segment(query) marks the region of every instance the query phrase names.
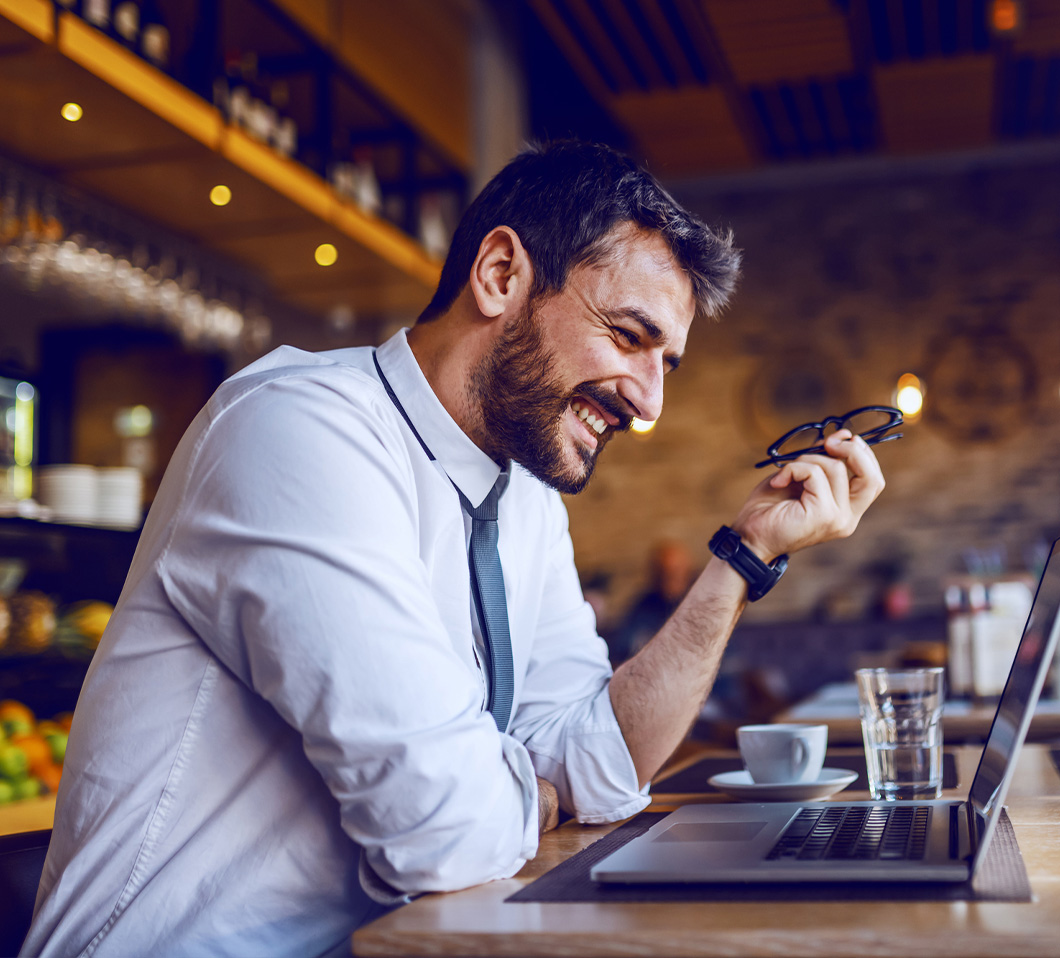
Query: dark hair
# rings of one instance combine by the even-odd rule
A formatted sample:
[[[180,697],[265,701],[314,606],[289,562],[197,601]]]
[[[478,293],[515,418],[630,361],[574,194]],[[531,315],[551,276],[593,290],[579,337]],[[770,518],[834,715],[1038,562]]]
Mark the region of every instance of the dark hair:
[[[691,279],[698,314],[713,316],[726,304],[739,276],[740,252],[733,248],[731,232],[717,233],[679,205],[652,176],[626,156],[604,145],[565,140],[529,147],[503,168],[483,189],[463,215],[453,237],[436,292],[418,320],[425,323],[448,311],[467,282],[482,240],[493,228],[503,225],[515,230],[535,267],[531,299],[562,290],[574,266],[601,261],[610,249],[608,240],[613,229],[628,221],[665,238],[676,260]]]

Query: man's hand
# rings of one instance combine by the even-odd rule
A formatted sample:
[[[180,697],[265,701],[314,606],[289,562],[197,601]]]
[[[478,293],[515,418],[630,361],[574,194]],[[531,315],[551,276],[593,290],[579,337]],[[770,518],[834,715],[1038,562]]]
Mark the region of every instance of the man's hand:
[[[610,683],[611,701],[642,785],[648,782],[690,728],[715,680],[724,649],[747,597],[747,584],[727,563],[712,559],[660,632],[637,654],[617,669]],[[861,437],[842,429],[825,440],[826,455],[807,455],[784,465],[776,474],[762,482],[753,492],[731,526],[750,548],[765,562],[821,542],[851,534],[870,505],[884,488],[884,478],[872,450]]]
[[[537,779],[539,798],[539,833],[543,834],[557,827],[559,806],[557,791],[551,783],[539,777]]]
[[[884,479],[875,455],[863,439],[844,429],[832,434],[825,442],[826,455],[807,455],[788,463],[754,490],[732,526],[759,556],[768,563],[782,554],[790,554],[817,543],[848,536],[855,530],[863,514],[884,488]]]

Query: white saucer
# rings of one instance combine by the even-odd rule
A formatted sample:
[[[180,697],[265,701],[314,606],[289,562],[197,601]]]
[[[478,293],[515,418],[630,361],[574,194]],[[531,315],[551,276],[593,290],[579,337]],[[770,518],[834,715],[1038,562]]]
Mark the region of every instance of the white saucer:
[[[816,781],[800,783],[754,783],[749,772],[745,770],[722,773],[712,776],[708,780],[713,787],[735,798],[754,801],[807,801],[825,798],[842,790],[858,778],[858,772],[848,770],[824,768]]]

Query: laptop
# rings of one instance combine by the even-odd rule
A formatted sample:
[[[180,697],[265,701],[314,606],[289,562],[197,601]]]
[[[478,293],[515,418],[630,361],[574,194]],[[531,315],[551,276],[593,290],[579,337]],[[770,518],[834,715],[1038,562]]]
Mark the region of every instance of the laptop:
[[[1060,557],[1059,540],[1053,544],[966,801],[955,800],[697,804],[685,805],[592,867],[591,879],[607,883],[699,882],[703,883],[837,881],[962,882],[974,876],[990,845],[1011,778],[1060,636]]]

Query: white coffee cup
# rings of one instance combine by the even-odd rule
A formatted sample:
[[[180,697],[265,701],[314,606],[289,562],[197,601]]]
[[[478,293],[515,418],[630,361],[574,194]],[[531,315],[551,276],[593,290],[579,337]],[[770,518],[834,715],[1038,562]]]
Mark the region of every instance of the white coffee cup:
[[[776,724],[740,726],[737,730],[737,740],[742,759],[754,783],[761,784],[804,783],[817,781],[823,767],[827,745],[828,725]]]

